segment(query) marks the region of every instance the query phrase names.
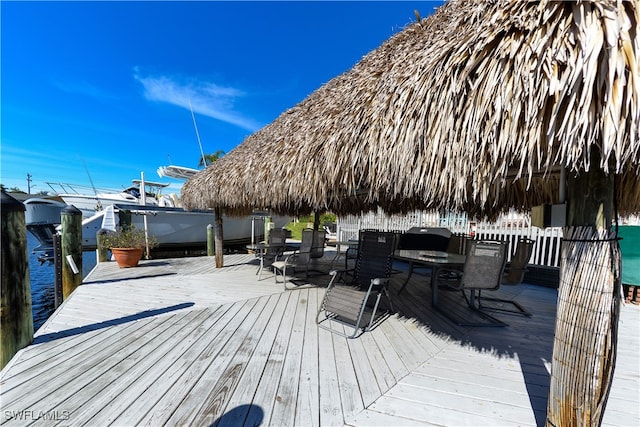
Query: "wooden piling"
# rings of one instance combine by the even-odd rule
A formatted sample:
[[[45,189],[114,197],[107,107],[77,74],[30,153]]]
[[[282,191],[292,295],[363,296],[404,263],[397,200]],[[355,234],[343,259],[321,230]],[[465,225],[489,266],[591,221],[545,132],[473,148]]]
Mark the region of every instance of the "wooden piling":
[[[61,240],[62,256],[62,286],[63,300],[66,300],[71,294],[82,282],[82,212],[74,206],[68,206],[61,211],[61,220],[62,236]],[[69,255],[75,264],[77,271],[75,271],[69,259]]]
[[[6,193],[2,191],[0,206],[1,219],[0,223],[1,231],[1,278],[0,343],[0,369],[4,367],[19,350],[30,344],[33,338],[33,324],[28,257],[25,217],[25,208],[23,204]]]
[[[53,240],[54,272],[55,276],[54,289],[54,301],[56,310],[63,302],[62,281],[62,251],[61,240],[62,236],[58,233],[53,233]]]
[[[105,262],[109,261],[108,248],[104,247],[101,243],[106,236],[108,231],[104,229],[100,229],[96,234],[97,246],[97,263]]]

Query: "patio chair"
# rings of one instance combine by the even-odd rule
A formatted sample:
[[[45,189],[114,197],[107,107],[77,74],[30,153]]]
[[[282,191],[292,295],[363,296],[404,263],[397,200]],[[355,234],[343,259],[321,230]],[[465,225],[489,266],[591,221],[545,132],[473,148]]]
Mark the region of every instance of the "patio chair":
[[[287,230],[283,229],[270,229],[267,245],[259,254],[260,260],[260,267],[258,271],[258,280],[261,280],[262,270],[266,267],[272,267],[273,262],[277,261],[278,257],[283,255],[285,249]]]
[[[465,326],[507,326],[507,324],[485,312],[481,302],[481,291],[498,290],[501,284],[506,261],[507,243],[494,241],[469,241],[465,263],[461,274],[457,275],[446,273],[438,276],[438,282],[435,286],[444,286],[461,291],[469,307],[478,312],[492,323],[458,323]],[[470,297],[466,296],[466,291],[470,291]],[[476,299],[476,290],[478,294]]]
[[[522,283],[533,249],[534,241],[530,239],[520,239],[517,244],[516,248],[516,252],[513,257],[509,266],[505,268],[505,272],[502,277],[502,285],[518,285]],[[479,302],[480,305],[483,301],[489,301],[502,304],[499,306],[494,305],[488,306],[483,306],[484,309],[519,314],[530,317],[531,313],[527,311],[524,307],[517,302],[512,300],[496,298],[483,297]],[[506,309],[501,305],[508,304],[515,306],[515,310]]]
[[[450,238],[447,247],[446,252],[450,253],[459,254],[465,254],[466,250],[467,242],[471,240],[469,236],[465,234],[461,233],[453,233]]]
[[[305,273],[305,279],[309,277],[309,272],[313,271],[326,274],[317,268],[312,268],[314,261],[324,256],[326,234],[325,230],[304,229],[302,232],[302,238],[300,248],[281,260],[277,260],[272,263],[272,267],[274,271],[274,279],[278,284],[278,275],[282,276],[285,290],[290,288],[287,287],[287,269],[291,269],[295,272],[299,269],[303,268]],[[290,279],[289,282],[294,285],[299,286],[295,281]]]
[[[355,338],[361,330],[368,331],[385,318],[394,309],[388,291],[389,277],[392,270],[393,251],[396,245],[396,235],[390,232],[364,231],[360,233],[359,246],[356,258],[355,267],[351,275],[343,274],[346,272],[331,271],[332,278],[329,284],[317,315],[316,321],[320,327],[350,338]],[[349,326],[353,327],[353,333],[349,334],[336,330],[324,323],[329,320],[335,320]],[[383,296],[385,297],[386,311],[378,313],[378,311]],[[325,318],[320,319],[323,313]]]

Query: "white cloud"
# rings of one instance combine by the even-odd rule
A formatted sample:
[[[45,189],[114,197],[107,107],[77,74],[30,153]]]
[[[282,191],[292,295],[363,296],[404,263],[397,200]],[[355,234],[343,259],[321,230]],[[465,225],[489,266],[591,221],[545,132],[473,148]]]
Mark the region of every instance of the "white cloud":
[[[253,132],[261,127],[258,123],[233,110],[235,100],[246,95],[243,91],[235,88],[222,86],[209,82],[191,82],[183,83],[166,76],[144,77],[136,72],[133,77],[142,84],[145,91],[144,96],[149,100],[169,103],[187,109],[193,108],[194,113],[201,114],[239,127]]]

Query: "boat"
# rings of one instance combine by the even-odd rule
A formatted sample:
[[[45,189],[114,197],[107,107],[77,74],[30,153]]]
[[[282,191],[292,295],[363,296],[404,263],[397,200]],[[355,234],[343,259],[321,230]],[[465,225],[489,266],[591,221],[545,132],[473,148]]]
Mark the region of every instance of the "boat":
[[[171,184],[146,181],[142,179],[132,180],[132,185],[122,190],[98,190],[91,188],[93,194],[83,191],[84,186],[46,182],[55,191],[55,186],[64,190],[56,194],[64,203],[57,204],[46,214],[42,210],[43,219],[38,224],[34,223],[30,230],[39,241],[42,248],[53,248],[53,234],[60,229],[60,211],[67,206],[74,206],[82,212],[83,246],[84,250],[92,250],[97,247],[96,234],[102,228],[110,228],[106,224],[119,225],[119,213],[125,211],[129,212],[131,224],[140,229],[146,229],[149,234],[155,236],[159,243],[158,250],[183,249],[205,249],[207,242],[207,226],[216,222],[213,210],[183,210],[176,194],[165,195],[161,192]],[[264,221],[268,214],[263,212],[256,212],[250,216],[240,217],[223,217],[224,244],[228,247],[245,245],[261,239],[264,234]],[[157,169],[160,176],[186,180],[195,174],[199,170],[178,166],[168,166]],[[275,227],[282,228],[290,221],[290,217],[270,217]],[[43,210],[35,201],[33,206]],[[256,227],[256,221],[261,222],[260,227]]]
[[[60,213],[67,205],[63,202],[55,198],[39,197],[32,197],[23,201],[25,208],[25,221],[27,230],[38,240],[39,245],[34,248],[34,252],[38,252],[53,253],[53,235],[56,231],[55,227],[60,224],[61,218]]]
[[[161,183],[134,179],[131,186],[120,190],[100,190],[92,188],[94,194],[90,194],[81,186],[67,184],[46,182],[68,206],[73,205],[83,213],[83,217],[87,218],[92,216],[97,212],[101,211],[107,206],[120,203],[159,207],[176,207],[179,203],[176,194],[163,195],[162,190],[171,184],[165,183]],[[64,191],[56,190],[56,186]]]
[[[97,245],[97,232],[101,229],[109,229],[106,223],[120,225],[120,212],[125,211],[130,215],[131,224],[139,229],[145,229],[145,217],[147,232],[158,240],[159,250],[182,249],[201,249],[206,248],[207,238],[207,226],[215,224],[215,217],[212,210],[201,210],[187,211],[181,208],[145,206],[125,204],[113,204],[106,209],[83,220],[83,249],[95,249]],[[263,222],[267,216],[264,212],[257,212],[248,217],[223,217],[224,242],[225,246],[243,246],[263,238]],[[275,228],[283,228],[291,219],[287,217],[277,216],[271,218]],[[262,222],[262,228],[256,228],[255,221]]]

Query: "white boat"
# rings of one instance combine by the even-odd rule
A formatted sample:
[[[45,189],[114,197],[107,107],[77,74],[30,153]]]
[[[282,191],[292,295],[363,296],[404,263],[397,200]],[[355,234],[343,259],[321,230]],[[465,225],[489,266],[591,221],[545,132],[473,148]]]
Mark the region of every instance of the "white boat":
[[[32,231],[43,246],[51,247],[54,230],[60,230],[60,210],[69,204],[77,208],[83,213],[83,249],[87,250],[96,249],[96,234],[104,225],[105,208],[112,207],[116,214],[123,210],[130,212],[131,222],[136,228],[145,229],[145,217],[147,233],[156,237],[159,243],[159,249],[169,249],[174,248],[187,249],[206,248],[207,236],[207,226],[215,223],[215,217],[212,210],[202,210],[186,211],[180,207],[179,199],[176,194],[163,195],[161,191],[171,184],[152,182],[143,179],[131,181],[133,185],[123,190],[98,190],[91,188],[94,194],[88,194],[87,187],[65,184],[46,182],[54,191],[56,186],[64,191],[57,194],[66,204],[61,204],[59,211],[52,210],[45,226]],[[268,214],[258,211],[255,215],[240,217],[223,217],[223,239],[226,246],[244,245],[261,239],[264,234],[264,219]],[[177,166],[167,166],[158,169],[158,175],[185,180],[194,175],[199,170]],[[275,227],[282,228],[290,221],[289,217],[271,217]],[[119,222],[119,215],[115,215],[116,226]],[[141,188],[145,190],[143,195]]]
[[[56,193],[68,206],[72,205],[80,210],[85,218],[93,216],[96,212],[100,212],[107,206],[119,203],[158,207],[176,207],[179,203],[176,194],[163,195],[162,190],[171,184],[137,180],[133,180],[132,185],[122,190],[100,190],[94,189],[94,194],[83,192],[82,187],[73,185],[47,182],[48,185],[55,190],[55,184],[65,191]],[[141,188],[145,188],[144,200]]]
[[[53,252],[53,235],[55,232],[55,227],[60,224],[60,213],[67,205],[61,201],[49,198],[40,197],[26,199],[23,203],[25,207],[25,221],[27,230],[38,240],[39,245],[33,250],[37,252]]]
[[[136,205],[117,204],[113,206],[114,220],[105,215],[109,208],[83,220],[83,247],[87,249],[96,248],[96,235],[99,230],[106,227],[104,222],[114,222],[117,227],[120,222],[119,212],[124,210],[130,213],[132,225],[139,229],[145,229],[145,219],[148,233],[158,239],[159,249],[184,248],[206,248],[207,236],[207,226],[215,224],[215,217],[212,211],[186,211],[180,208],[140,206]],[[264,227],[263,223],[265,216],[262,212],[248,217],[223,217],[224,244],[228,246],[239,245],[243,246],[250,242],[262,239]],[[278,216],[271,218],[275,227],[282,228],[289,222],[291,218]]]

